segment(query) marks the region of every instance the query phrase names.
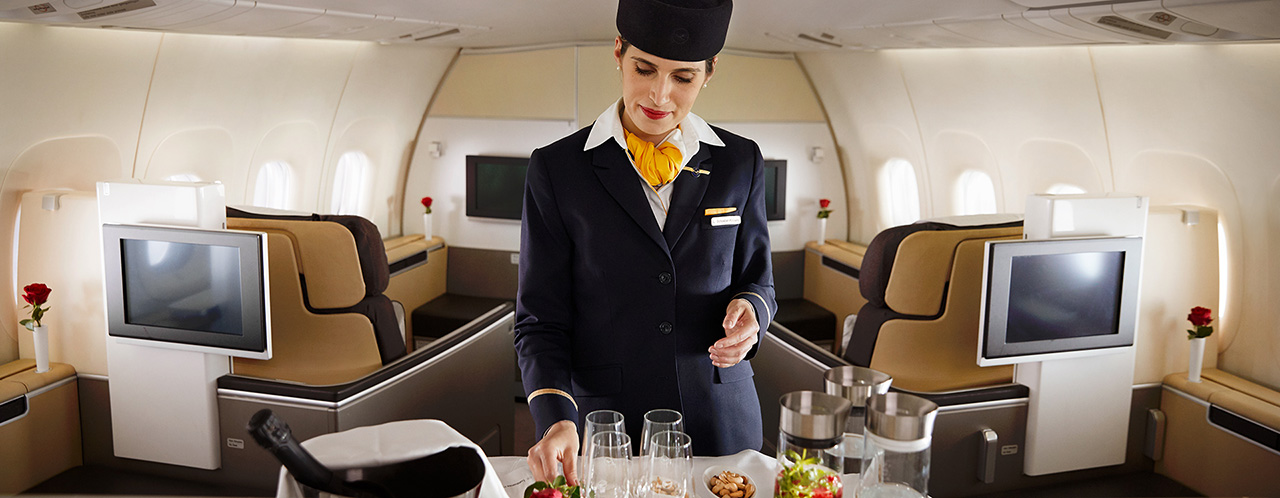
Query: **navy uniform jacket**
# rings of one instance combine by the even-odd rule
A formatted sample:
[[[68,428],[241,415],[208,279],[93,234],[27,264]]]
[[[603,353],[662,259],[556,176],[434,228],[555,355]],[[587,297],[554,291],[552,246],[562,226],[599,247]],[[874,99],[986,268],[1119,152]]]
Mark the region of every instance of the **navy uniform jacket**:
[[[590,131],[590,126],[532,153],[524,195],[515,336],[517,354],[538,437],[559,420],[575,420],[581,432],[586,414],[599,408],[623,412],[627,429],[637,450],[645,411],[665,407],[682,412],[695,455],[721,455],[762,447],[761,413],[749,360],[724,369],[711,365],[708,348],[724,335],[723,320],[730,300],[739,296],[752,304],[763,333],[776,310],[764,201],[762,156],[756,143],[715,127],[725,147],[703,144],[685,166],[703,173],[682,171],[675,182],[664,230],[660,231],[636,171],[619,145],[612,139],[588,151],[582,150]],[[728,218],[712,223],[717,216],[740,216],[741,224],[723,224]],[[737,208],[729,214],[707,215],[712,208]]]

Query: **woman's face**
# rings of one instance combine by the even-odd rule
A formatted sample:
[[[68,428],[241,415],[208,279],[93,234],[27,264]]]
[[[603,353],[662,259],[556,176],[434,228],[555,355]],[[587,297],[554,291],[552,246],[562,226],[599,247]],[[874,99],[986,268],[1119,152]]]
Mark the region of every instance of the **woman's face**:
[[[706,71],[706,61],[687,62],[664,59],[647,53],[633,46],[628,47],[624,54],[621,38],[615,40],[615,58],[621,71],[623,110],[621,115],[624,127],[640,138],[655,143],[663,138],[683,121],[690,111],[700,91],[711,77]]]

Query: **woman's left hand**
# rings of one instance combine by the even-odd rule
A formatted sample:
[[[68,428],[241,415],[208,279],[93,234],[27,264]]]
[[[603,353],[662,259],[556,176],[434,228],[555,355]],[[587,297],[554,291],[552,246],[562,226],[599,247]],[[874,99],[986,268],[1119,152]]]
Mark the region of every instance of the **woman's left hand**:
[[[709,348],[710,358],[714,366],[723,368],[732,366],[742,361],[745,356],[758,341],[759,324],[752,305],[744,299],[733,299],[729,303],[723,325],[726,337],[719,340]]]

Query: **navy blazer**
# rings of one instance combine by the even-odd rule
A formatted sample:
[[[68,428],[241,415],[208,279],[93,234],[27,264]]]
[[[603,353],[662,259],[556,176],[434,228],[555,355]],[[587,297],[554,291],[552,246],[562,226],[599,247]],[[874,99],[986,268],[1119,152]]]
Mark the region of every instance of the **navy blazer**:
[[[523,209],[515,340],[523,381],[539,439],[552,424],[565,419],[577,421],[580,432],[586,414],[599,408],[622,412],[636,450],[645,411],[664,407],[681,411],[696,455],[721,455],[762,447],[761,413],[749,360],[724,369],[711,365],[708,348],[724,335],[723,321],[730,299],[743,298],[752,304],[763,333],[776,310],[764,200],[763,159],[755,142],[714,127],[725,146],[702,145],[686,166],[675,182],[664,230],[659,230],[637,172],[614,139],[584,152],[589,127],[533,152],[527,174]],[[714,223],[717,216],[740,216],[741,224]],[[736,208],[732,213],[707,215],[707,209]]]

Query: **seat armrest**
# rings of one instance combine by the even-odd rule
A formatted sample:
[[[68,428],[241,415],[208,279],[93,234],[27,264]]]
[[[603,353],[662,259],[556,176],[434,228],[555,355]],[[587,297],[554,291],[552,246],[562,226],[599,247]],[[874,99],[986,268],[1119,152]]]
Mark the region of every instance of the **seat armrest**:
[[[514,303],[505,302],[478,318],[425,347],[359,379],[347,383],[328,385],[310,385],[293,382],[240,376],[233,374],[219,377],[217,383],[219,390],[239,391],[324,402],[339,403],[409,372],[478,334],[497,324],[514,312]]]

